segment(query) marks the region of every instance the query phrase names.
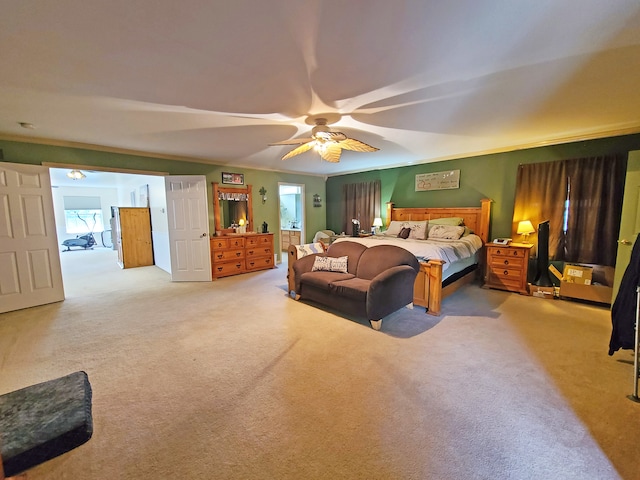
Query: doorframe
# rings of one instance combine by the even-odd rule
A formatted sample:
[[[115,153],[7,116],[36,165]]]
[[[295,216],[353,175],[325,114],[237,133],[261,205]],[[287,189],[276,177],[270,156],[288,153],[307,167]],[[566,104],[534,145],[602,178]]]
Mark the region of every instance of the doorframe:
[[[300,227],[301,231],[300,240],[303,245],[305,243],[306,233],[306,206],[305,202],[306,198],[305,188],[305,184],[285,182],[278,182],[278,200],[277,204],[278,218],[279,245],[278,252],[279,258],[281,258],[282,252],[282,236],[281,232],[282,228],[281,217],[281,208],[280,192],[281,186],[301,187],[301,212]]]

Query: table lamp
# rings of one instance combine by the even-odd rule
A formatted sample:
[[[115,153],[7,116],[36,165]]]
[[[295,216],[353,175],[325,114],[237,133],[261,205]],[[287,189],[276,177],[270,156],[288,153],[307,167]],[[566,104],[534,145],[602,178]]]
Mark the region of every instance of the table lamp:
[[[522,235],[522,243],[527,244],[528,235],[535,232],[535,230],[530,220],[525,220],[519,222],[516,233]]]
[[[379,233],[380,229],[380,228],[383,225],[382,220],[380,217],[376,217],[374,220],[373,224],[374,230],[375,228],[374,233]]]

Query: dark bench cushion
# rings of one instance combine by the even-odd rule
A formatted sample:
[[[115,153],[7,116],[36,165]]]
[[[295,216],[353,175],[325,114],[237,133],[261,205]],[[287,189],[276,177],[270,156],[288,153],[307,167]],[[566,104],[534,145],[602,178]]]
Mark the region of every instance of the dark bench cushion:
[[[331,283],[338,280],[342,280],[354,278],[354,275],[347,273],[320,271],[315,271],[311,272],[302,273],[300,283],[324,290],[329,290]]]
[[[337,295],[345,297],[364,302],[366,302],[368,292],[371,282],[370,280],[363,279],[355,277],[351,279],[332,282],[329,287],[331,291],[336,293]]]
[[[87,374],[81,371],[63,377],[34,385],[0,396],[0,450],[6,477],[16,475],[43,462],[67,452],[89,440],[92,436],[93,428],[91,405],[92,393]]]

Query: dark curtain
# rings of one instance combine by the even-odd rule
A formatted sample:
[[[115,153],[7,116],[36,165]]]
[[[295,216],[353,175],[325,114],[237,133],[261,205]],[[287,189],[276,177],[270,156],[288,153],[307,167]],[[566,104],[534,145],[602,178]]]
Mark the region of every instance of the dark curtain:
[[[381,191],[381,181],[377,180],[372,182],[365,182],[343,185],[343,224],[342,231],[348,233],[352,233],[352,219],[358,219],[360,223],[360,229],[366,232],[371,230],[374,218],[380,217]]]
[[[549,220],[549,257],[555,260],[557,252],[563,250],[563,215],[567,189],[567,176],[566,165],[562,162],[548,162],[535,164],[519,165],[516,183],[516,193],[514,207],[514,224],[511,231],[515,232],[519,221],[530,219],[535,229],[541,221]],[[537,243],[537,237],[535,233],[529,238],[533,243]]]
[[[615,267],[617,249],[617,240],[619,231],[626,172],[627,155],[619,154],[607,156],[568,160],[566,161],[570,179],[568,225],[565,246],[564,261],[590,263]]]
[[[626,171],[627,154],[614,154],[605,156],[574,159],[534,164],[520,165],[518,171],[514,209],[513,228],[514,233],[518,221],[530,219],[535,226],[546,219],[550,221],[549,259],[571,262],[614,266],[615,262]],[[564,210],[567,197],[569,201],[568,222],[566,236],[564,232]]]

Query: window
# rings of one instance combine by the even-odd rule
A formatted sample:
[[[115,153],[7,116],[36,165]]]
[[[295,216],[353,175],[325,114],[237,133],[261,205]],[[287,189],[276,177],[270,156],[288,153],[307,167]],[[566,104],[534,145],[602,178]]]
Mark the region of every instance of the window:
[[[104,231],[103,219],[101,210],[90,209],[92,210],[65,210],[65,217],[66,233],[73,234],[83,234],[91,232],[100,232]]]
[[[534,225],[545,220],[549,220],[549,255],[551,260],[614,266],[617,252],[617,238],[619,230],[627,160],[627,154],[613,154],[602,156],[523,165],[519,166],[517,179],[513,221],[515,226],[521,220],[530,219]]]

